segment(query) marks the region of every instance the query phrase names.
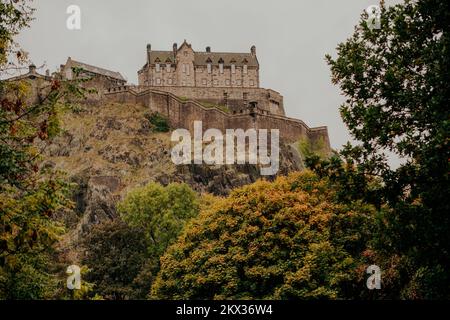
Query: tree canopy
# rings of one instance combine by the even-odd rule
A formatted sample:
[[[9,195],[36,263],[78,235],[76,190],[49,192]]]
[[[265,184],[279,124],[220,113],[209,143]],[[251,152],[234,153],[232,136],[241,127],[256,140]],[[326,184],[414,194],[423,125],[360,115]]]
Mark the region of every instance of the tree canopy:
[[[214,204],[189,223],[176,243],[170,247],[161,259],[161,270],[152,288],[152,297],[166,299],[246,299],[337,298],[354,294],[353,289],[363,285],[364,269],[357,271],[363,263],[369,232],[369,227],[374,218],[374,208],[359,202],[343,205],[334,202],[335,194],[327,182],[309,171],[279,178],[274,182],[260,181],[233,191],[230,196]]]
[[[346,100],[340,109],[342,118],[357,143],[347,144],[340,153],[340,158],[320,162],[316,157],[309,160],[309,165],[319,174],[330,177],[341,186],[343,199],[363,199],[379,206],[386,204],[391,208],[391,213],[385,216],[384,236],[379,239],[380,264],[398,274],[399,281],[390,289],[393,297],[416,298],[426,298],[449,297],[450,277],[444,272],[450,264],[450,228],[449,203],[450,191],[448,178],[450,153],[449,143],[450,113],[449,105],[450,99],[449,73],[450,67],[450,2],[441,0],[427,0],[411,1],[407,0],[402,4],[387,7],[381,6],[381,24],[379,29],[368,28],[365,15],[351,37],[337,46],[337,57],[326,56],[331,69],[333,83],[339,86]],[[388,164],[386,153],[391,152],[403,161],[397,168],[391,168]]]

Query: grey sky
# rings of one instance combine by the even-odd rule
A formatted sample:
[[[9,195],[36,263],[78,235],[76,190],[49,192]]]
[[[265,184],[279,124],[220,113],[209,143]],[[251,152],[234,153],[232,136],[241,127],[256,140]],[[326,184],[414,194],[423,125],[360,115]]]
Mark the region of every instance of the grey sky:
[[[340,148],[350,137],[339,115],[338,108],[343,100],[338,89],[331,84],[329,68],[324,61],[324,54],[329,53],[334,55],[337,44],[350,36],[363,10],[372,4],[377,4],[379,0],[347,0],[343,1],[319,0],[265,1],[259,0],[174,0],[170,1],[136,0],[119,1],[105,0],[38,0],[33,3],[37,9],[31,29],[24,31],[18,38],[19,43],[28,51],[33,62],[37,65],[45,63],[52,72],[69,57],[120,72],[132,83],[137,83],[137,71],[145,62],[146,43],[152,43],[152,49],[170,50],[174,41],[180,44],[185,39],[192,44],[194,50],[203,50],[210,45],[212,51],[248,52],[252,44],[256,45],[260,68],[261,86],[279,91],[284,97],[287,116],[303,119],[309,126],[328,125],[331,143],[334,148]],[[80,6],[82,15],[82,30],[72,32],[66,28],[66,9],[71,3]],[[386,1],[387,6],[401,1]]]

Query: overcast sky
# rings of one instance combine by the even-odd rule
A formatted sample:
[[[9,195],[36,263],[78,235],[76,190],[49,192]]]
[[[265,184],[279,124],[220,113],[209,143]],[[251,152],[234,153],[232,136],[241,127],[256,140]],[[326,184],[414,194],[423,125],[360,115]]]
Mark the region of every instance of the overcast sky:
[[[211,51],[232,52],[249,52],[252,45],[256,46],[258,59],[260,63],[260,82],[262,87],[274,89],[284,96],[285,109],[288,116],[301,119],[311,126],[328,126],[332,147],[339,148],[351,138],[339,115],[338,109],[343,100],[338,88],[331,84],[329,68],[323,59],[327,52],[334,56],[337,43],[344,41],[351,35],[360,15],[369,5],[377,4],[379,0],[347,0],[343,1],[321,0],[279,0],[275,1],[251,0],[176,0],[167,1],[137,0],[35,0],[36,14],[30,29],[23,31],[18,40],[36,65],[46,64],[52,72],[70,56],[76,60],[121,72],[132,83],[137,83],[137,71],[145,63],[147,43],[151,43],[153,50],[171,50],[173,42],[181,44],[185,38],[195,50],[204,51],[206,46],[211,46]],[[67,7],[73,3],[81,8],[81,30],[70,30],[66,29]],[[386,1],[387,6],[401,1]]]

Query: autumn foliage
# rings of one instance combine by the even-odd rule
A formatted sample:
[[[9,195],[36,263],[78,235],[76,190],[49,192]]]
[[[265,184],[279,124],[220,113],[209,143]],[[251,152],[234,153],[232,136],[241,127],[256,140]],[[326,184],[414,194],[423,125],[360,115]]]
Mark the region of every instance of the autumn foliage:
[[[368,236],[367,229],[374,217],[374,209],[357,201],[346,205],[334,203],[335,193],[325,179],[320,179],[310,171],[282,177],[273,182],[260,181],[233,191],[229,197],[217,202],[208,209],[204,211],[187,226],[183,234],[161,259],[161,270],[152,288],[152,297],[167,299],[245,299],[338,298],[352,293],[352,287],[362,286],[363,274],[356,271],[362,262]]]

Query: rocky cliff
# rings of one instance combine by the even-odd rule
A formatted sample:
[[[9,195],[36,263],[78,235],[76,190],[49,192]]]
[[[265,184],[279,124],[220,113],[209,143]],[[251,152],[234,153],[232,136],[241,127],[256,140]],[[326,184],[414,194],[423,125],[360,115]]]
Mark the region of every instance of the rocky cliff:
[[[165,185],[171,182],[186,182],[199,192],[207,192],[219,195],[225,195],[233,188],[251,183],[261,177],[259,168],[255,165],[212,166],[204,165],[173,165],[170,156],[171,144],[170,133],[154,133],[147,116],[148,109],[140,105],[120,104],[109,104],[98,106],[82,106],[64,115],[63,120],[63,132],[45,151],[46,165],[65,171],[77,187],[73,194],[76,205],[75,215],[65,215],[66,222],[80,233],[94,223],[107,219],[114,219],[116,215],[116,203],[132,188],[146,184],[152,180]],[[280,144],[280,168],[278,175],[303,168],[300,154],[294,145]]]

